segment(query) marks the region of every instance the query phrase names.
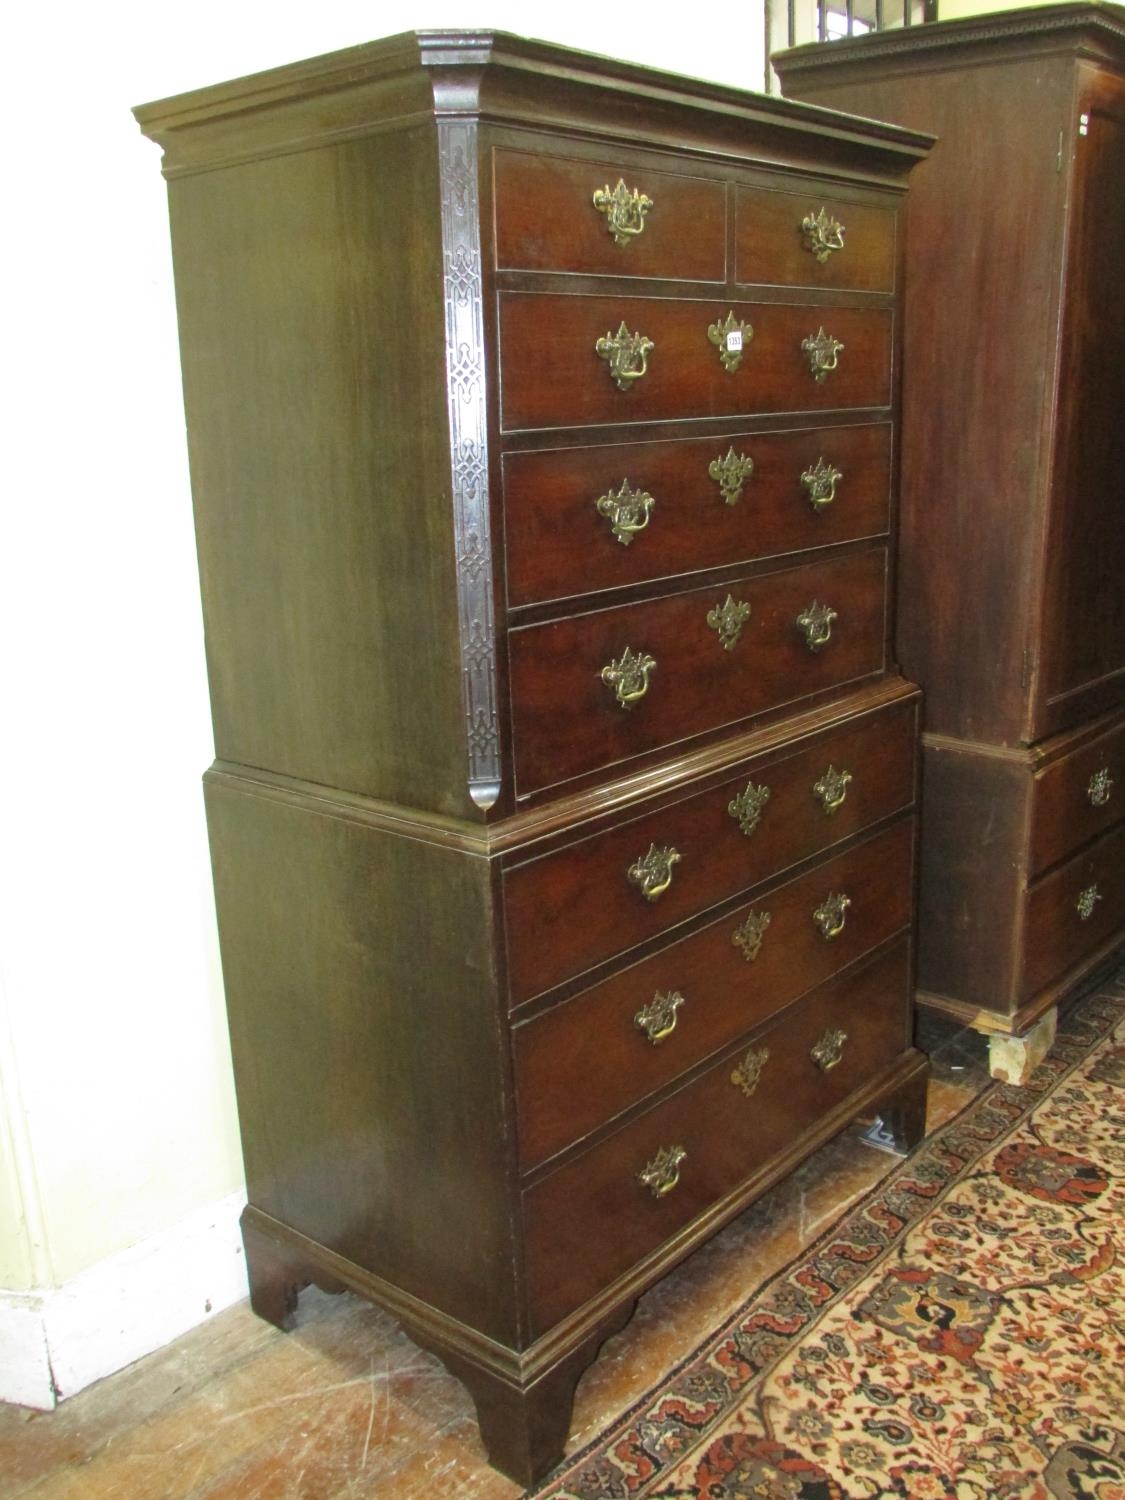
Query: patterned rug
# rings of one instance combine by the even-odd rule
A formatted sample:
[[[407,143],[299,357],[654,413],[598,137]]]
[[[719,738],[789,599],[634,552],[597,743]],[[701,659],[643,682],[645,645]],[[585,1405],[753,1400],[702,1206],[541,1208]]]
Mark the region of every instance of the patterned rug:
[[[822,1238],[762,1288],[641,1402],[534,1493],[542,1500],[1072,1500],[1125,1500],[1125,1282],[1118,1250],[1125,1225],[1125,982],[1120,978],[1080,1003],[1061,1023],[1056,1046],[1026,1087],[992,1084]]]

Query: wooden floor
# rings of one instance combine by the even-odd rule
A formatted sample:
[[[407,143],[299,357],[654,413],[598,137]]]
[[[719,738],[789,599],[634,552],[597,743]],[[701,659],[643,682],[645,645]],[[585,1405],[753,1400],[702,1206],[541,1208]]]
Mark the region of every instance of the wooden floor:
[[[0,1406],[0,1500],[264,1500],[515,1500],[521,1489],[487,1468],[467,1394],[433,1357],[413,1346],[390,1319],[350,1295],[330,1297],[313,1288],[302,1294],[295,1332],[284,1335],[253,1316],[244,1302],[121,1373],[67,1400],[52,1414]],[[854,1129],[828,1145],[643,1298],[630,1325],[607,1345],[579,1386],[570,1447],[579,1447],[647,1389],[763,1281],[892,1168],[894,1159],[864,1143]],[[979,1037],[931,1023],[921,1040],[935,1062],[928,1115],[931,1129],[957,1111],[988,1081],[985,1045]]]

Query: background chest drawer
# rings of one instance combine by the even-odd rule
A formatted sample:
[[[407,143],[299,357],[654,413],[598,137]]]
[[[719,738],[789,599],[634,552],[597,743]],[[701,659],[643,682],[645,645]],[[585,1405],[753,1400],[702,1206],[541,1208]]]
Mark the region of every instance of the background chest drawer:
[[[509,605],[515,606],[883,534],[889,524],[891,426],[883,423],[662,442],[622,444],[507,454],[504,461],[504,493]]]
[[[1125,723],[1120,722],[1038,773],[1032,784],[1029,868],[1033,875],[1050,866],[1089,839],[1116,824],[1125,816]]]
[[[675,944],[515,1029],[514,1039],[521,1161],[525,1170],[534,1167],[681,1074],[903,929],[909,921],[913,870],[913,820],[907,818],[867,842],[821,864]]]
[[[726,187],[721,181],[651,169],[626,150],[610,160],[594,162],[558,155],[499,149],[493,155],[496,259],[498,268],[710,281],[725,279]]]
[[[519,791],[524,794],[805,697],[882,670],[885,652],[885,549],[879,548],[825,561],[510,631],[509,635],[515,761]]]
[[[892,292],[895,280],[896,216],[891,210],[840,199],[829,186],[823,195],[814,191],[794,194],[745,186],[737,191],[735,279],[742,283],[776,284],[881,292]]]
[[[890,403],[892,314],[889,310],[796,304],[510,293],[501,296],[502,424],[506,430],[774,412],[885,407]],[[727,368],[721,358],[727,335],[719,333],[729,316],[744,325],[742,355],[736,368]],[[623,332],[647,342],[629,354]]]
[[[1034,885],[1026,899],[1026,955],[1023,972],[1024,993],[1029,996],[1066,973],[1091,954],[1125,924],[1125,826],[1118,825],[1087,849]]]
[[[537,1332],[548,1328],[600,1288],[606,1286],[777,1155],[810,1123],[843,1101],[901,1052],[908,1034],[907,947],[905,941],[868,966],[831,981],[701,1077],[536,1184],[524,1197],[532,1320]],[[660,1197],[640,1179],[647,1171],[658,1189],[662,1178],[666,1190]]]
[[[714,787],[507,870],[505,878],[510,996],[515,1005],[826,849],[879,820],[912,805],[914,796],[916,725],[915,699],[855,717],[797,749],[750,760]],[[681,857],[671,868],[671,883],[653,900],[628,875],[651,848],[675,850]]]

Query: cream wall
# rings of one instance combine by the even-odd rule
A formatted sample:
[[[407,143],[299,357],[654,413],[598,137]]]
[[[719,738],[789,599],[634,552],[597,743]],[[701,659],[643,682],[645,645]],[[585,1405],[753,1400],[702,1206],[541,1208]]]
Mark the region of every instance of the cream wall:
[[[9,374],[0,475],[6,502],[0,528],[0,623],[6,648],[8,728],[0,743],[6,789],[0,861],[0,1287],[19,1292],[57,1287],[240,1189],[241,1173],[199,784],[212,753],[191,522],[164,192],[157,149],[138,134],[130,105],[419,25],[492,25],[752,88],[763,78],[762,6],[698,2],[686,27],[679,12],[630,3],[547,6],[495,0],[480,9],[394,0],[198,1],[188,8],[110,0],[16,8],[5,20],[6,272],[5,350]]]
[[[1061,0],[939,0],[939,20],[951,20],[993,12],[1046,4],[1058,4]]]

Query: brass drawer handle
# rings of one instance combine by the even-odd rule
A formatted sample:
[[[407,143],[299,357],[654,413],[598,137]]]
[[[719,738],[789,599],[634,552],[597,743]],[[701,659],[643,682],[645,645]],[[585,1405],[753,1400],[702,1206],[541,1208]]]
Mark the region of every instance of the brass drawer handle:
[[[643,652],[635,653],[627,646],[621,657],[601,669],[601,681],[613,688],[618,704],[629,709],[648,692],[650,678],[657,665],[654,658]]]
[[[655,504],[654,497],[643,490],[634,490],[626,478],[617,491],[611,490],[596,501],[597,513],[610,522],[612,534],[621,545],[630,546],[635,535],[647,527]]]
[[[763,811],[771,795],[769,787],[763,784],[756,787],[751,779],[742,791],[728,803],[727,813],[738,822],[741,832],[746,836],[753,835],[760,821]]]
[[[847,1035],[843,1030],[830,1028],[824,1032],[811,1049],[810,1056],[815,1065],[823,1071],[828,1072],[840,1062],[844,1045],[848,1039]]]
[[[1114,782],[1110,775],[1108,767],[1103,767],[1092,776],[1087,789],[1087,794],[1090,804],[1094,806],[1103,806],[1107,804],[1113,790]]]
[[[825,815],[832,815],[842,806],[846,798],[848,785],[854,780],[852,774],[846,770],[838,771],[831,764],[814,784],[813,789],[814,794],[820,801]]]
[[[1076,907],[1080,920],[1085,921],[1089,920],[1094,913],[1096,905],[1103,897],[1096,882],[1082,891],[1077,898]]]
[[[623,320],[616,335],[608,332],[596,341],[595,350],[599,357],[608,362],[610,376],[621,391],[628,391],[633,382],[643,377],[647,371],[647,356],[655,347],[653,341],[640,333],[631,333]]]
[[[846,923],[846,912],[852,903],[850,897],[842,893],[831,893],[819,907],[814,910],[813,919],[825,940],[832,940],[843,933]]]
[[[844,249],[845,226],[839,221],[828,214],[826,208],[822,206],[818,213],[808,215],[802,220],[800,228],[803,236],[805,249],[814,256],[820,264],[824,264],[832,253]]]
[[[639,1182],[649,1190],[654,1198],[662,1199],[672,1192],[679,1182],[680,1168],[687,1155],[686,1150],[680,1145],[661,1148],[653,1159],[647,1163],[638,1175]]]
[[[732,445],[725,456],[721,456],[709,462],[708,471],[709,477],[719,485],[723,501],[731,507],[739,501],[746,480],[750,478],[754,470],[754,461],[746,454],[736,454]]]
[[[761,1077],[762,1071],[770,1056],[768,1048],[755,1049],[751,1047],[731,1075],[731,1082],[742,1091],[747,1098],[753,1096]]]
[[[836,610],[815,600],[796,617],[795,623],[804,635],[806,645],[811,652],[817,653],[829,642],[832,632],[832,625],[839,617]]]
[[[729,592],[723,605],[713,607],[706,616],[706,623],[717,632],[723,649],[729,651],[734,647],[751,612],[751,606],[743,601],[734,601]]]
[[[837,369],[839,355],[845,348],[844,344],[826,333],[822,324],[815,336],[811,335],[802,341],[801,348],[807,357],[811,373],[818,384],[824,382],[829,374]]]
[[[749,323],[735,319],[733,311],[728,311],[725,321],[712,323],[707,330],[708,341],[718,349],[721,364],[727,373],[735,373],[741,362],[742,356],[753,337],[753,328]]]
[[[618,246],[627,246],[631,240],[642,233],[645,227],[645,216],[654,205],[650,197],[636,188],[629,190],[623,178],[619,178],[617,185],[611,190],[608,184],[594,192],[592,200],[594,207],[606,217],[606,228]]]
[[[802,472],[800,479],[801,485],[807,490],[809,503],[817,514],[823,513],[836,499],[836,488],[843,477],[843,472],[828,463],[819,456],[814,466]]]
[[[639,888],[645,899],[651,902],[657,900],[669,887],[672,881],[674,865],[681,861],[682,856],[676,849],[670,846],[660,849],[652,843],[647,854],[637,859],[627,872],[628,881]]]
[[[752,962],[756,960],[760,952],[766,931],[772,919],[771,913],[764,911],[751,911],[740,925],[736,927],[732,935],[732,944],[739,948],[745,961]]]
[[[671,991],[666,993],[657,992],[651,1001],[636,1013],[633,1023],[655,1047],[672,1035],[677,1026],[679,1009],[685,1004],[684,998],[679,992]]]

